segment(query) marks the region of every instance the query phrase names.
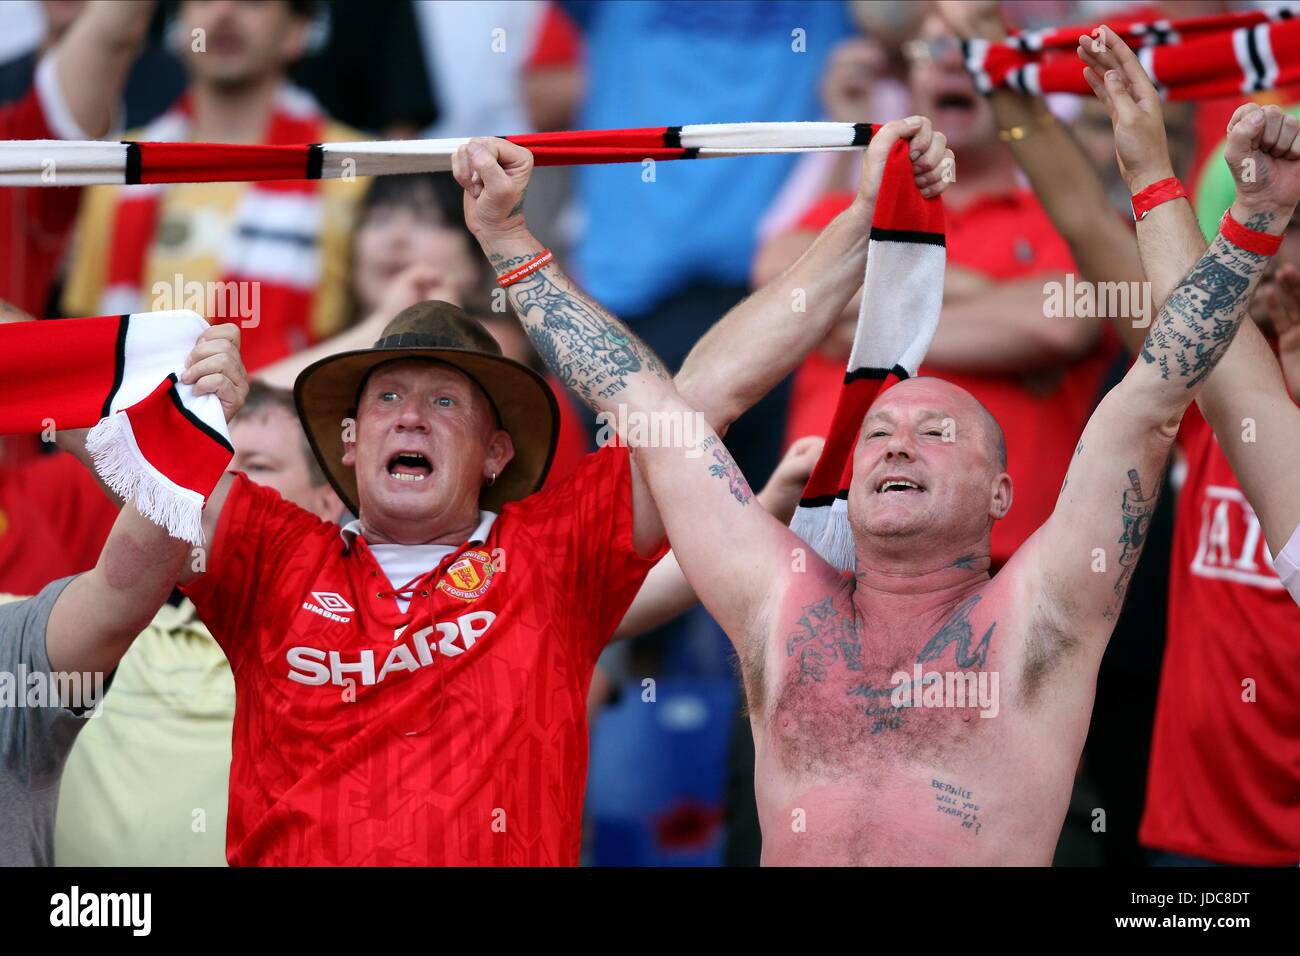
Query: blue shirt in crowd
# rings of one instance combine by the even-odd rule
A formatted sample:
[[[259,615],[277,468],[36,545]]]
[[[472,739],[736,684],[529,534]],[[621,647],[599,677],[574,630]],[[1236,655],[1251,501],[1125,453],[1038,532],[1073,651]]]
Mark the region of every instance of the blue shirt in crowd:
[[[823,118],[817,91],[830,51],[853,30],[844,3],[834,0],[736,0],[720,3],[638,0],[634,2],[571,2],[561,4],[583,31],[587,91],[580,115],[580,129],[685,125],[697,123],[814,120]],[[695,281],[746,284],[755,247],[757,222],[792,167],[793,155],[657,163],[653,182],[644,182],[640,163],[577,167],[576,188],[587,222],[575,255],[576,272],[587,290],[618,315],[633,318]]]

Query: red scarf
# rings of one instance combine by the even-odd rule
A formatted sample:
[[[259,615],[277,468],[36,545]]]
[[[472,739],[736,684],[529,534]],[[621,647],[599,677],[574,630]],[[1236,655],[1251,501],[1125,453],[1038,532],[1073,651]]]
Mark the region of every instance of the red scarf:
[[[238,321],[244,329],[243,358],[251,371],[305,348],[314,341],[310,333],[315,293],[321,274],[320,232],[323,214],[318,180],[298,178],[257,182],[246,189],[235,212],[229,239],[222,251],[222,264],[215,298],[205,290],[202,302],[179,297],[173,277],[155,277],[172,287],[169,305],[195,309],[211,320]],[[149,254],[157,235],[164,194],[158,184],[124,186],[116,210],[109,247],[105,288],[98,307],[102,313],[131,313],[150,308],[152,292],[144,287]],[[325,135],[327,118],[310,98],[293,88],[283,88],[267,129],[266,146],[319,142]],[[190,130],[190,103],[187,97],[144,130],[143,138],[186,139]],[[257,303],[256,315],[225,314],[223,289]]]
[[[191,311],[175,311],[0,325],[0,434],[36,434],[52,428],[74,429],[92,427],[86,444],[102,482],[173,536],[197,545],[203,543],[201,513],[205,501],[234,455],[220,402],[215,395],[194,396],[191,387],[177,383],[186,358],[208,323]]]
[[[896,142],[889,156],[873,216],[858,323],[844,383],[820,457],[806,486],[790,527],[840,572],[854,568],[855,552],[847,514],[847,500],[852,471],[853,450],[866,413],[879,394],[898,381],[915,375],[938,325],[946,259],[942,200],[924,198],[916,185],[907,153],[909,142]]]
[[[1176,20],[1126,21],[1108,24],[1136,53],[1152,82],[1169,99],[1197,99],[1256,92],[1289,86],[1300,82],[1300,20],[1294,19],[1300,9],[1283,6],[1267,12],[1258,10]],[[983,40],[963,41],[965,64],[979,91],[986,94],[1000,85],[1036,95],[1058,92],[1092,95],[1075,52],[1080,35],[1089,35],[1096,25],[1021,32],[998,44]]]

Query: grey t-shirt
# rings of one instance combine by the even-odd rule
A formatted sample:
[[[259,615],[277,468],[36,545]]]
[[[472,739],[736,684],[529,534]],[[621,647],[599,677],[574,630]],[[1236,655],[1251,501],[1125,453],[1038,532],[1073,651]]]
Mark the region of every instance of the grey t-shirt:
[[[47,585],[36,597],[0,606],[0,866],[52,865],[59,782],[67,756],[87,717],[59,704],[47,654],[46,624],[57,598],[72,578],[64,578]],[[39,682],[44,682],[43,693],[31,690]]]

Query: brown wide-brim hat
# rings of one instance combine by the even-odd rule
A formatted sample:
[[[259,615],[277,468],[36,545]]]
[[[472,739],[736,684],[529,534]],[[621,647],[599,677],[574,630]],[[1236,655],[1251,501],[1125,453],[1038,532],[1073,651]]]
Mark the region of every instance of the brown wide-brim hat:
[[[552,461],[558,435],[559,413],[556,398],[544,378],[526,366],[504,356],[492,334],[460,308],[442,301],[425,301],[406,309],[389,322],[374,347],[337,353],[314,363],[300,373],[293,388],[296,408],[313,452],[331,485],[353,514],[359,514],[357,482],[354,469],[343,464],[345,419],[355,418],[360,389],[368,376],[377,366],[404,359],[433,360],[455,368],[471,378],[494,404],[502,428],[510,434],[515,455],[492,485],[484,487],[479,499],[482,509],[497,511],[507,502],[525,497],[540,488]]]

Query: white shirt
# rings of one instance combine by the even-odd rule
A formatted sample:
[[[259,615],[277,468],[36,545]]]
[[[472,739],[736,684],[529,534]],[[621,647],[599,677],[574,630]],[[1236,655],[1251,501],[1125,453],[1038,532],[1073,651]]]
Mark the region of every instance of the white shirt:
[[[369,544],[369,549],[389,580],[392,587],[396,589],[433,569],[446,557],[460,548],[446,545]],[[479,524],[467,540],[466,544],[480,544],[485,542],[498,514],[481,509]],[[340,533],[346,545],[350,547],[353,539],[364,536],[360,519],[354,519],[342,527]],[[406,612],[410,600],[400,595],[395,595],[400,610]]]

